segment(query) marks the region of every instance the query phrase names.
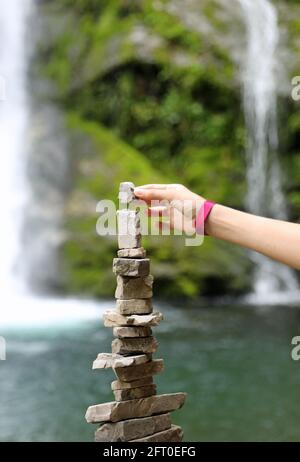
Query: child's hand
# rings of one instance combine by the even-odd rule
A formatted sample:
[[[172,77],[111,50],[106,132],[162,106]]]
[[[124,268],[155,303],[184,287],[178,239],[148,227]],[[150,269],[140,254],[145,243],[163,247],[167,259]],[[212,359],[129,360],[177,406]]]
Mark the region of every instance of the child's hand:
[[[149,184],[135,188],[134,192],[137,197],[145,202],[149,205],[148,212],[149,216],[162,217],[168,217],[169,223],[165,221],[159,221],[159,227],[164,228],[169,227],[188,234],[191,234],[195,232],[195,218],[204,201],[204,198],[192,192],[182,185],[178,184],[170,184],[166,185],[162,184]]]

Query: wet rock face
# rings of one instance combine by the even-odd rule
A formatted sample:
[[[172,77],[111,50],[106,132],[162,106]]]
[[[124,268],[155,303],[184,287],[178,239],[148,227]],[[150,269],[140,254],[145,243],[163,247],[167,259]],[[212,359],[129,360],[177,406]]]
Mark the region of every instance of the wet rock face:
[[[114,259],[113,266],[113,271],[117,276],[116,309],[104,312],[104,326],[113,328],[113,334],[116,338],[112,342],[112,353],[100,353],[93,364],[93,369],[103,369],[112,368],[118,379],[110,384],[116,401],[95,405],[89,407],[86,413],[86,420],[90,423],[102,423],[95,434],[95,440],[100,442],[109,441],[156,441],[160,442],[175,441],[181,441],[183,436],[182,429],[171,424],[169,412],[179,409],[184,403],[186,397],[186,393],[176,393],[157,395],[157,388],[153,381],[153,376],[163,371],[164,364],[162,359],[153,359],[152,356],[158,348],[158,343],[152,332],[152,327],[158,325],[163,318],[161,312],[153,312],[152,301],[152,295],[153,277],[149,274],[150,262],[149,258],[136,258],[136,253],[130,248],[122,250],[124,255]],[[121,218],[123,230],[128,228],[128,224],[135,224],[136,228],[131,234],[136,235],[140,226],[138,214],[123,213]],[[134,199],[133,195],[134,185],[130,183],[122,183],[119,198],[128,204]],[[128,240],[129,232],[123,235],[124,241],[118,243],[120,247]],[[143,257],[147,256],[143,248]]]

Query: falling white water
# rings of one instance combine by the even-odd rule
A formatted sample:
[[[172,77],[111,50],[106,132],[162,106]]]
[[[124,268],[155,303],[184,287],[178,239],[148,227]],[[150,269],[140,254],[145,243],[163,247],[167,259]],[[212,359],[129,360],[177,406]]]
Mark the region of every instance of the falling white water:
[[[247,46],[245,52],[243,67],[244,109],[248,135],[247,158],[247,182],[248,186],[247,199],[247,207],[251,213],[283,220],[287,219],[286,206],[283,190],[281,172],[278,156],[277,99],[277,77],[281,68],[281,64],[278,59],[279,32],[276,9],[269,0],[238,0],[242,8],[247,34]],[[254,283],[255,299],[267,300],[275,297],[275,301],[284,294],[291,294],[297,290],[297,280],[292,270],[256,253],[252,256],[257,266]]]
[[[29,149],[28,134],[31,123],[27,91],[28,43],[28,21],[33,9],[33,0],[11,0],[0,3],[0,127],[1,153],[0,186],[1,202],[0,251],[0,289],[1,293],[0,314],[0,329],[16,326],[48,325],[58,323],[66,323],[86,319],[95,318],[103,307],[96,304],[92,301],[86,301],[37,297],[31,293],[24,280],[22,273],[19,269],[28,263],[27,259],[34,254],[34,247],[24,252],[22,245],[22,234],[23,224],[27,214],[30,218],[29,211],[36,208],[26,177],[26,160]],[[49,262],[40,262],[41,266],[47,266]],[[39,246],[38,242],[32,239],[33,245]],[[21,261],[25,253],[26,261]]]
[[[4,292],[15,290],[20,281],[17,276],[17,266],[18,260],[21,256],[20,247],[21,225],[21,211],[26,198],[26,188],[24,182],[24,161],[26,156],[24,141],[26,136],[27,120],[28,114],[25,87],[26,63],[25,36],[25,26],[31,0],[11,0],[7,2],[2,2],[0,8],[0,74],[3,86],[0,104],[0,124],[1,158],[0,181],[1,207],[0,246],[1,251],[0,266],[0,289],[3,296]]]

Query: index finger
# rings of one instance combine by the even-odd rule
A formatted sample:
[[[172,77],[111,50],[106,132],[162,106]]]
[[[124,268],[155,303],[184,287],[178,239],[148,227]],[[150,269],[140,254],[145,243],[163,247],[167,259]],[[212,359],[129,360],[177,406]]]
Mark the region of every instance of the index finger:
[[[154,200],[162,201],[163,200],[168,200],[168,201],[172,200],[174,193],[173,191],[165,187],[155,188],[148,187],[146,188],[135,188],[134,193],[138,198],[143,200],[148,203]],[[159,186],[164,186],[162,185],[156,185]]]
[[[165,184],[147,184],[145,185],[139,186],[134,189],[166,189],[171,185]]]

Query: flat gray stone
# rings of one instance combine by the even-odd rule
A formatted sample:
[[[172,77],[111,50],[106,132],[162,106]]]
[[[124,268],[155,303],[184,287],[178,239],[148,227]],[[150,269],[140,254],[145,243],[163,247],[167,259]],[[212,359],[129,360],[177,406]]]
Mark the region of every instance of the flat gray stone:
[[[141,235],[134,236],[126,235],[118,235],[118,247],[121,248],[128,247],[132,248],[139,247],[141,244]]]
[[[121,182],[119,186],[119,191],[123,191],[134,190],[135,188],[135,186],[133,182]]]
[[[139,365],[122,368],[115,368],[114,371],[118,379],[123,382],[130,382],[138,380],[144,377],[151,376],[162,372],[164,368],[164,364],[162,359],[156,359],[147,363]]]
[[[115,423],[105,423],[98,428],[95,433],[95,442],[125,442],[130,440],[144,437],[167,429],[171,427],[171,421],[170,414],[164,414],[148,417],[126,420]]]
[[[107,327],[135,326],[157,326],[163,318],[162,314],[158,312],[155,312],[148,315],[136,315],[124,316],[120,314],[114,310],[108,310],[103,314],[104,322],[104,326]]]
[[[127,389],[136,388],[153,384],[153,377],[151,376],[146,376],[148,377],[143,377],[137,380],[136,380],[129,382],[125,382],[118,380],[113,381],[111,384],[111,388],[113,391],[116,390],[122,390]]]
[[[118,245],[119,249],[141,248],[141,229],[139,213],[134,210],[127,210],[117,210],[118,235]]]
[[[103,369],[112,368],[127,367],[136,365],[143,364],[151,360],[151,355],[147,355],[143,354],[131,356],[123,356],[119,354],[109,353],[100,353],[97,357],[93,364],[93,369]]]
[[[141,230],[140,215],[137,210],[126,209],[117,210],[117,215],[118,233],[121,235],[125,235],[129,234],[133,236],[140,234]],[[126,249],[130,249],[130,247],[125,247]]]
[[[186,393],[174,393],[170,394],[157,395],[144,398],[118,402],[112,402],[91,406],[87,409],[86,416],[87,423],[98,423],[110,421],[115,422],[122,420],[134,418],[143,417],[170,412],[178,409],[183,406],[186,397]]]
[[[122,355],[127,355],[131,354],[135,355],[142,354],[150,354],[155,353],[158,347],[158,340],[154,337],[141,337],[137,338],[117,338],[112,341],[112,353]]]
[[[115,400],[118,401],[125,401],[129,400],[142,398],[151,396],[156,394],[156,385],[154,384],[150,384],[152,385],[136,388],[127,389],[121,390],[115,390],[114,392]]]
[[[128,204],[135,200],[134,189],[135,187],[133,183],[131,182],[121,182],[119,188],[119,193],[118,197],[120,202],[123,204]]]
[[[152,286],[153,288],[153,276],[149,275],[145,277],[141,277],[133,278],[117,275],[117,286],[115,294],[115,298],[128,300],[131,299],[147,299],[153,296]]]
[[[119,258],[113,258],[113,270],[114,274],[119,275],[131,277],[143,277],[149,275],[150,269],[150,259],[141,259]]]
[[[122,338],[127,338],[146,337],[150,337],[152,334],[152,329],[149,327],[114,327],[113,330],[113,334],[115,337]]]
[[[129,440],[132,442],[164,442],[168,443],[175,442],[181,442],[183,437],[183,432],[180,426],[172,425],[170,429],[167,429],[142,438],[135,439]]]
[[[140,248],[132,248],[126,249],[126,248],[118,250],[117,255],[118,253],[118,257],[123,258],[145,258],[146,256],[146,252],[144,248],[142,247],[138,247]]]
[[[124,315],[139,314],[148,314],[152,313],[153,310],[152,301],[151,299],[132,299],[128,300],[117,300],[116,303],[116,307],[119,312]]]

